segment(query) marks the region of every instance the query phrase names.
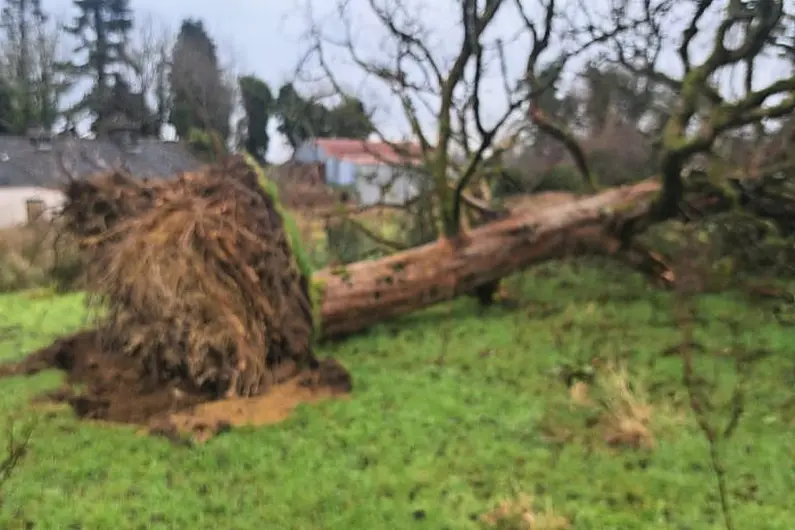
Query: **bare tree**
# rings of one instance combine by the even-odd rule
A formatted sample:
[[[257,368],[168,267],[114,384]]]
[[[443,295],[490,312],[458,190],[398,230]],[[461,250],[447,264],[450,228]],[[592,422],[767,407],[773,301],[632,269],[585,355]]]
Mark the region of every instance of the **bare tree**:
[[[175,40],[175,31],[156,16],[150,13],[139,13],[136,18],[135,28],[128,51],[130,65],[133,72],[131,89],[144,95],[148,105],[155,109],[158,124],[161,128],[167,121],[170,102],[169,98],[170,88],[168,82],[168,76],[170,65],[170,56]]]
[[[614,62],[635,75],[660,83],[678,94],[677,101],[665,124],[660,140],[660,170],[663,181],[663,190],[649,217],[639,224],[632,224],[636,230],[645,227],[650,221],[663,219],[677,214],[686,187],[682,175],[689,161],[696,155],[709,155],[721,138],[745,129],[777,127],[776,122],[792,115],[795,110],[795,80],[783,65],[775,67],[776,56],[791,49],[795,40],[795,5],[784,0],[693,0],[689,1],[657,0],[641,3],[621,0],[612,15],[615,20],[625,16],[634,16],[644,21],[634,31],[622,34],[611,40],[609,49]],[[682,74],[676,76],[661,66],[665,54],[676,58]],[[770,80],[758,75],[762,69],[782,72]],[[744,76],[733,75],[742,70]]]
[[[587,50],[597,50],[628,72],[654,81],[675,95],[657,142],[660,177],[542,211],[513,216],[467,232],[466,237],[451,237],[382,259],[353,264],[340,273],[332,268],[315,276],[324,289],[321,311],[324,334],[343,333],[477,289],[529,265],[573,253],[608,253],[669,283],[675,278],[663,259],[639,246],[632,236],[652,223],[675,216],[705,215],[734,205],[739,198],[756,214],[772,219],[794,208],[779,186],[762,181],[749,188],[735,179],[722,187],[699,179],[685,197],[685,174],[694,155],[710,155],[718,140],[729,133],[792,116],[795,110],[795,81],[782,66],[780,79],[767,80],[755,75],[734,93],[719,84],[719,76],[732,67],[760,69],[767,57],[792,49],[794,4],[780,0],[692,0],[614,0],[610,2],[503,0],[462,0],[439,6],[439,12],[429,14],[430,5],[372,0],[348,0],[322,18],[342,25],[334,31],[320,25],[315,14],[308,35],[310,45],[303,66],[341,94],[351,90],[339,74],[345,67],[341,54],[365,79],[385,86],[399,104],[422,153],[423,162],[439,204],[445,235],[459,236],[463,191],[482,174],[486,162],[511,143],[496,143],[514,116],[529,116],[534,126],[567,146],[581,174],[592,182],[592,174],[577,138],[545,111],[543,98],[576,56]],[[458,22],[452,33],[434,33],[427,23],[453,13]],[[663,54],[678,60],[682,74],[661,68]],[[522,52],[522,69],[511,74],[509,57]],[[384,39],[364,41],[374,26],[381,28]],[[505,103],[498,112],[485,104],[499,96]],[[359,6],[359,22],[370,31],[356,27],[353,6]],[[457,149],[464,155],[460,161],[453,156]],[[509,45],[521,50],[508,53]],[[695,50],[707,51],[698,58]]]
[[[234,149],[239,144],[238,140],[245,131],[245,113],[242,103],[242,96],[239,83],[240,67],[239,54],[234,45],[233,41],[224,39],[219,49],[219,65],[222,83],[226,90],[226,101],[229,106],[229,124],[231,133],[227,140],[227,147]]]
[[[6,9],[3,14],[3,35],[0,41],[0,76],[14,88],[22,114],[19,118],[16,127],[20,131],[33,125],[42,126],[48,129],[52,127],[58,115],[60,101],[71,86],[70,80],[61,74],[57,66],[67,55],[58,21],[53,20],[34,3],[27,6],[19,4],[21,11]],[[32,12],[25,11],[32,8]]]
[[[310,1],[309,48],[301,65],[302,72],[312,72],[303,79],[323,80],[339,94],[349,94],[349,89],[332,66],[334,61],[348,62],[369,81],[374,81],[387,90],[399,104],[412,136],[419,143],[424,167],[431,179],[433,191],[440,206],[442,227],[446,236],[454,236],[460,232],[464,191],[483,175],[484,161],[498,156],[513,143],[504,136],[519,134],[521,130],[507,131],[517,116],[530,114],[536,123],[572,151],[585,178],[592,181],[577,141],[546,117],[537,103],[543,95],[554,89],[554,84],[571,59],[633,24],[628,18],[599,34],[595,31],[586,32],[566,16],[566,10],[578,7],[572,2],[550,0],[531,2],[519,0],[465,0],[443,3],[434,15],[427,12],[430,7],[413,1],[350,0],[337,3],[334,12],[321,17],[339,22],[341,26],[330,29],[321,25]],[[440,34],[427,21],[437,19],[442,14],[454,13],[458,23],[453,33]],[[367,32],[356,25],[354,12],[367,12]],[[383,39],[364,41],[362,35],[372,35],[374,25],[380,29]],[[523,55],[521,68],[516,72],[508,58]],[[452,42],[454,50],[445,52]],[[398,152],[402,146],[392,142]]]

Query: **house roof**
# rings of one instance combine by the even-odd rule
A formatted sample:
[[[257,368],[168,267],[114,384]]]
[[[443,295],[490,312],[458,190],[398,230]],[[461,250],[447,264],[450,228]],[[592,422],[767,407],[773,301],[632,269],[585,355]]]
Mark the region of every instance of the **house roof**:
[[[395,164],[415,162],[421,158],[421,147],[415,143],[399,143],[400,148],[396,149],[390,143],[340,138],[319,138],[314,141],[317,146],[324,150],[328,156],[362,165]]]
[[[168,177],[195,169],[202,165],[182,144],[151,139],[140,139],[135,153],[127,151],[112,141],[68,138],[53,138],[50,150],[40,150],[25,136],[0,136],[0,187],[36,187],[55,188],[66,182],[71,177],[82,178],[114,168],[123,168],[139,178]]]

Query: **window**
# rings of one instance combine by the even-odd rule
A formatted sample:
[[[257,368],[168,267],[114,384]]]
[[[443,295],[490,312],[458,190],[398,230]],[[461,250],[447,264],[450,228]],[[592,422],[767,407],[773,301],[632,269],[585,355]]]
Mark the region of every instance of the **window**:
[[[27,217],[28,223],[35,223],[43,217],[46,207],[45,202],[40,199],[28,199],[26,202]]]

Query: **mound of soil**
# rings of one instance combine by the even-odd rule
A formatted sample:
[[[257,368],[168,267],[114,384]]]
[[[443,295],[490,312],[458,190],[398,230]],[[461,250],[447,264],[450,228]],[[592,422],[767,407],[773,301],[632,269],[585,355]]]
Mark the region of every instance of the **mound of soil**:
[[[197,388],[186,387],[183,381],[164,382],[142,371],[139,363],[131,357],[104,352],[96,330],[87,330],[59,340],[48,347],[33,353],[19,363],[0,366],[0,377],[34,374],[44,370],[55,369],[66,373],[66,386],[42,397],[47,400],[69,404],[78,417],[85,419],[143,425],[152,433],[180,439],[187,435],[199,442],[231,426],[269,424],[284,420],[299,403],[313,402],[345,394],[351,391],[351,380],[347,371],[332,359],[321,360],[315,369],[298,369],[295,365],[283,367],[274,377],[269,393],[257,397],[213,400],[213,396]]]

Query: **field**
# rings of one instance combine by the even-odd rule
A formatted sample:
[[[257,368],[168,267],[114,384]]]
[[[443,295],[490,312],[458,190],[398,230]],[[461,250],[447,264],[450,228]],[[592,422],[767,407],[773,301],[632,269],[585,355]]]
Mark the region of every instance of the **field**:
[[[725,529],[708,444],[690,409],[679,356],[670,354],[683,339],[673,324],[670,295],[647,288],[640,277],[596,265],[554,264],[510,280],[519,307],[478,308],[468,299],[418,313],[320,351],[341,361],[354,375],[352,397],[301,407],[285,422],[267,427],[234,429],[196,447],[180,447],[163,438],[138,435],[133,428],[78,422],[68,410],[30,403],[32,397],[59,384],[56,372],[0,380],[0,414],[39,419],[29,454],[4,486],[0,528],[68,528],[401,529],[405,528],[462,529],[483,527],[483,515],[529,495],[536,516],[548,515],[548,524],[531,528],[563,528],[552,515],[567,519],[573,529]],[[731,396],[740,377],[744,391],[743,411],[736,431],[719,447],[736,528],[792,529],[795,516],[792,492],[795,487],[795,398],[794,328],[778,323],[770,305],[751,305],[741,293],[701,296],[694,338],[705,350],[696,354],[696,373],[714,383],[709,395],[717,402],[707,416],[720,428],[729,421]],[[44,292],[0,296],[0,362],[13,360],[86,322],[79,295],[53,297]],[[565,385],[565,374],[596,371],[596,382]],[[622,432],[628,422],[633,428],[641,447],[620,445]],[[732,359],[756,357],[738,374]],[[521,528],[515,520],[502,528]]]

